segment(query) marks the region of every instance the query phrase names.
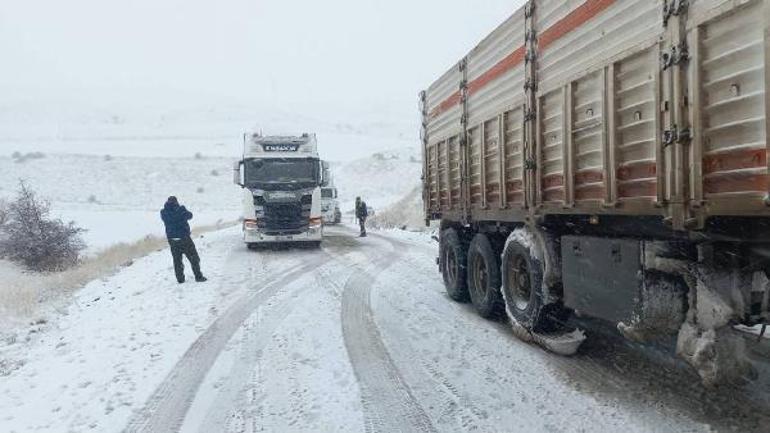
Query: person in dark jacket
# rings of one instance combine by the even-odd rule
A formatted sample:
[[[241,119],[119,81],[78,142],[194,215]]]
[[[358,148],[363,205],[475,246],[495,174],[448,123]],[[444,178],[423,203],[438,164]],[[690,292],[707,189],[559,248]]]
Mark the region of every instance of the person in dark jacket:
[[[160,213],[165,226],[166,235],[170,246],[177,281],[181,284],[185,282],[183,255],[187,257],[191,265],[195,277],[195,281],[200,282],[208,281],[202,274],[200,268],[200,259],[193,241],[191,237],[191,231],[188,221],[193,217],[192,213],[179,203],[176,197],[172,196],[168,199]]]
[[[359,222],[360,228],[360,237],[367,237],[365,223],[368,216],[368,209],[366,203],[357,196],[355,204],[355,215]]]

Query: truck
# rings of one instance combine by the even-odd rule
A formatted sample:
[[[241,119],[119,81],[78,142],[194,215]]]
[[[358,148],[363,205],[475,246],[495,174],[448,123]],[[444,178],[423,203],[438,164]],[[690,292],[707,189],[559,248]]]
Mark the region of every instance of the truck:
[[[321,202],[324,224],[330,225],[333,224],[339,224],[341,221],[341,213],[338,198],[338,193],[335,186],[321,187]]]
[[[321,186],[321,208],[323,216],[323,221],[325,225],[338,224],[341,222],[341,212],[339,206],[337,189],[334,185],[334,182],[331,173],[330,163],[327,161],[322,161],[322,165],[324,172],[324,180]]]
[[[260,133],[244,134],[242,158],[234,164],[234,182],[243,189],[242,237],[247,246],[252,249],[264,244],[287,243],[302,243],[313,246],[320,246],[323,238],[323,219],[321,211],[321,185],[325,176],[317,148],[316,135],[305,133],[300,136],[264,136]]]
[[[756,376],[744,335],[736,331],[738,324],[764,332],[770,315],[770,173],[768,167],[770,52],[770,1],[754,0],[529,0],[420,94],[424,216],[439,227],[439,269],[450,299],[471,302],[481,316],[507,315],[518,337],[539,342],[575,335],[580,320],[608,323],[625,339],[667,347],[698,372],[704,384],[744,383]]]

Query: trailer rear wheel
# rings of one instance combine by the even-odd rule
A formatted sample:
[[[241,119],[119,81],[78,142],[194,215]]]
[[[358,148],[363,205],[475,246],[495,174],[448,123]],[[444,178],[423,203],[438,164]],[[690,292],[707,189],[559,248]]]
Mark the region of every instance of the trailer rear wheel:
[[[440,268],[448,296],[452,299],[458,302],[467,302],[469,297],[466,278],[467,253],[465,246],[456,230],[450,228],[443,231],[441,235],[440,244]]]
[[[468,290],[471,300],[479,315],[486,318],[493,318],[498,317],[502,311],[502,301],[500,293],[501,278],[500,273],[500,256],[494,250],[488,237],[483,234],[477,234],[473,239],[470,245],[468,255]]]
[[[529,331],[538,332],[549,332],[558,329],[562,322],[561,314],[562,310],[560,305],[544,303],[544,264],[537,257],[532,250],[535,246],[524,243],[514,237],[507,242],[502,255],[501,273],[502,277],[502,292],[508,316]]]

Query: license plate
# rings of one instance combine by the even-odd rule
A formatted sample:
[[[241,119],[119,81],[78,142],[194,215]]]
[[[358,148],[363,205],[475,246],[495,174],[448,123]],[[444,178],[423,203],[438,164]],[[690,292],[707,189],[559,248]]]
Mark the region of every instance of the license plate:
[[[287,236],[279,236],[278,235],[277,240],[282,241],[286,241],[293,240],[293,236],[289,236],[291,235]]]

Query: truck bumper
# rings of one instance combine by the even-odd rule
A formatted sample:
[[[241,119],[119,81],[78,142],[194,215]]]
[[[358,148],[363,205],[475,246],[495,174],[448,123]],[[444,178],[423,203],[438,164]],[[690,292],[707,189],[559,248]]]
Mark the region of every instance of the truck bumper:
[[[270,235],[262,233],[256,229],[243,229],[243,241],[248,244],[271,243],[304,242],[318,242],[322,240],[323,234],[323,230],[322,225],[318,227],[311,227],[306,231],[298,234],[284,235]]]

